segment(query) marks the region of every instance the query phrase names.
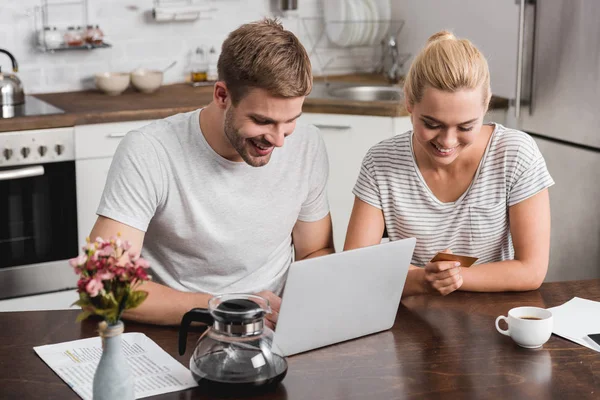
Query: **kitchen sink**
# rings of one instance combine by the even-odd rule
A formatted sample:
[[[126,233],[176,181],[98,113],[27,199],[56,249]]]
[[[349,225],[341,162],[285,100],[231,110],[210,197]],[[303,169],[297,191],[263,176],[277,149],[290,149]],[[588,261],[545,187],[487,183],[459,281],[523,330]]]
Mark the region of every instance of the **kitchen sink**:
[[[355,83],[341,82],[331,82],[327,83],[321,82],[315,82],[313,89],[309,97],[317,99],[332,99],[371,102],[372,101],[399,102],[403,100],[403,91],[401,87],[388,85],[360,85]]]

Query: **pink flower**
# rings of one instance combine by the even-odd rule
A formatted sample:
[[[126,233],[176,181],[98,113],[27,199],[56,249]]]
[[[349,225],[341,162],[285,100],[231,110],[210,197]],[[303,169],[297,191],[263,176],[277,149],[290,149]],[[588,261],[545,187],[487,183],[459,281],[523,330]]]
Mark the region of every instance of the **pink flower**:
[[[115,274],[107,270],[103,270],[98,273],[97,272],[96,278],[100,280],[100,281],[109,280],[113,279],[114,275]]]
[[[89,279],[87,278],[80,278],[77,284],[79,293],[86,292],[86,287],[89,281]]]
[[[70,265],[74,268],[84,265],[87,261],[88,258],[86,254],[80,254],[78,257],[70,259],[69,261]]]
[[[96,297],[103,288],[103,284],[99,279],[95,278],[89,281],[86,286],[86,290],[90,297]]]
[[[129,250],[132,246],[130,242],[126,240],[123,243],[123,249],[125,252]]]
[[[135,278],[138,280],[143,280],[141,281],[148,280],[148,275],[145,269],[144,268],[146,267],[137,267],[135,271]]]
[[[150,264],[146,260],[142,258],[138,258],[135,262],[135,266],[138,267],[140,267],[146,269],[150,267]]]
[[[99,257],[115,257],[116,255],[115,249],[109,245],[108,246],[104,246],[100,249],[96,251],[96,253],[98,256]]]

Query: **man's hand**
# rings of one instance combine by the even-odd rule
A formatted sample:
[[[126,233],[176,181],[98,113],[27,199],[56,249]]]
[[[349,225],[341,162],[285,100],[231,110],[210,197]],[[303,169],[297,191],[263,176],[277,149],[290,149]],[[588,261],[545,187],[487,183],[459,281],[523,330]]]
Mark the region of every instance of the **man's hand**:
[[[424,285],[428,291],[444,296],[451,293],[459,288],[463,282],[461,274],[460,263],[453,261],[440,261],[436,262],[431,262],[425,265]],[[452,253],[450,249],[445,249],[444,253]]]
[[[269,301],[270,306],[272,311],[271,313],[266,315],[266,323],[271,329],[275,329],[276,324],[278,319],[281,302],[281,298],[276,295],[272,292],[268,291],[261,291],[255,295],[257,295]]]

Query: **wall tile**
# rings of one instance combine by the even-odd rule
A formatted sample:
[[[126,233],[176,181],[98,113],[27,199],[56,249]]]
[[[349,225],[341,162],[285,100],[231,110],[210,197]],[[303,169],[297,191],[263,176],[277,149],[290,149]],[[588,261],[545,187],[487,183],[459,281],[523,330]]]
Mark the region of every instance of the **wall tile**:
[[[322,16],[322,0],[301,0],[297,11],[282,14],[278,8],[279,0],[195,0],[196,3],[216,8],[216,12],[205,14],[209,19],[202,19],[190,22],[157,23],[150,18],[153,0],[88,0],[88,24],[98,24],[105,34],[105,41],[112,44],[113,48],[88,51],[72,51],[49,54],[41,53],[35,49],[35,27],[41,25],[34,10],[41,5],[41,0],[2,0],[0,15],[0,45],[17,57],[23,76],[26,92],[33,93],[78,90],[93,87],[93,75],[98,72],[109,71],[126,71],[139,67],[163,68],[176,59],[179,63],[165,75],[165,83],[181,82],[186,78],[189,55],[199,44],[209,48],[213,46],[218,50],[228,33],[244,23],[260,19],[267,16],[279,16],[286,28],[296,33],[310,52],[310,32],[314,40],[317,35],[315,24],[307,24],[309,32],[299,18]],[[81,8],[74,6],[54,6],[50,5],[49,23],[63,29],[70,25],[82,25],[83,19]],[[349,50],[332,50],[329,54],[344,54],[337,61],[336,72],[356,69],[357,62],[348,56]],[[9,69],[11,60],[0,55],[0,67]],[[319,60],[313,57],[314,70],[319,73]],[[59,0],[47,0],[51,4]]]

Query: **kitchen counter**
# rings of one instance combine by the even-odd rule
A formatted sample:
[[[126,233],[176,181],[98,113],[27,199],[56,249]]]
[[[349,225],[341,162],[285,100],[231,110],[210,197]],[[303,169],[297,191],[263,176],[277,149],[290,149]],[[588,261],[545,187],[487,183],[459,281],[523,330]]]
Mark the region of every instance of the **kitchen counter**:
[[[416,296],[402,300],[393,326],[390,330],[293,356],[288,358],[289,373],[275,392],[251,398],[270,399],[331,399],[464,398],[509,399],[513,398],[544,399],[554,398],[597,399],[600,379],[600,354],[555,335],[540,349],[523,349],[495,330],[494,321],[498,315],[506,315],[509,309],[520,306],[554,307],[569,300],[574,296],[600,301],[600,280],[545,283],[537,291],[505,293],[481,293],[455,292],[448,296]],[[78,399],[77,395],[37,357],[32,347],[97,336],[97,324],[92,320],[76,323],[77,310],[0,313],[1,336],[0,345],[0,397],[20,399]],[[186,367],[200,333],[193,331],[188,337],[186,355],[180,356],[177,351],[177,328],[125,322],[126,332],[143,332]],[[156,399],[209,399],[200,387],[185,391],[159,395]]]
[[[150,94],[140,93],[131,88],[118,96],[109,96],[97,90],[40,94],[34,96],[64,110],[64,114],[12,118],[8,119],[0,119],[0,132],[65,127],[78,125],[164,118],[174,114],[191,111],[209,104],[212,99],[212,86],[202,87],[193,87],[188,84],[163,85],[158,91]],[[409,115],[402,103],[383,101],[365,102],[340,99],[325,99],[308,97],[304,102],[303,113],[314,113],[346,114],[400,117]],[[357,77],[352,75],[335,79],[362,83],[383,83],[371,78]],[[507,108],[508,102],[504,99],[492,98],[492,108]],[[316,77],[316,81],[322,80]]]

